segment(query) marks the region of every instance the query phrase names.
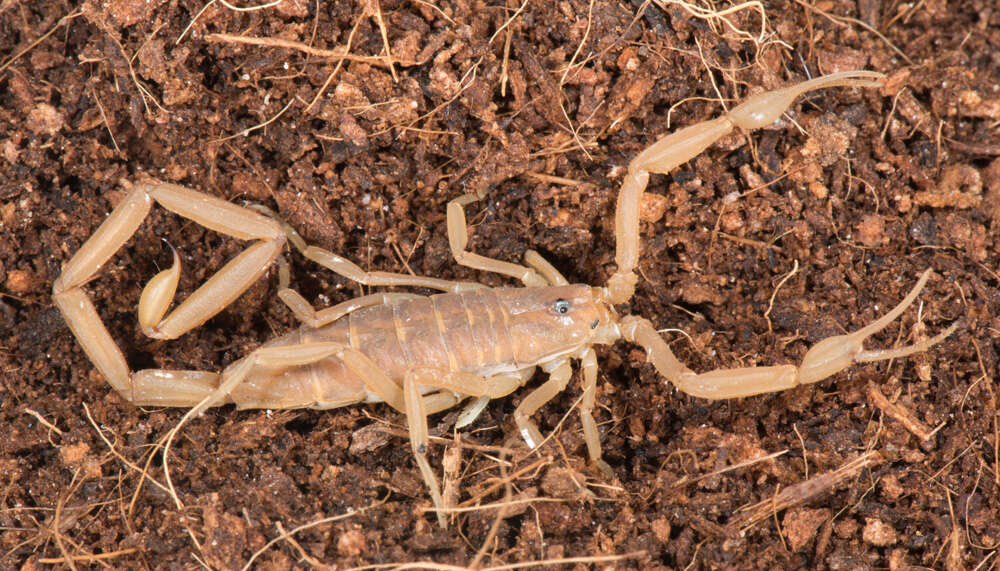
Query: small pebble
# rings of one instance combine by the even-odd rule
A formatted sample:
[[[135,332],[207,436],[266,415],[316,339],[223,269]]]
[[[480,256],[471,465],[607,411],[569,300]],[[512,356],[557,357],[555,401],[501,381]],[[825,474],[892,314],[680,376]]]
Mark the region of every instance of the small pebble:
[[[876,518],[867,518],[865,527],[862,532],[862,537],[865,542],[877,546],[882,547],[895,544],[897,541],[897,534],[894,528]]]

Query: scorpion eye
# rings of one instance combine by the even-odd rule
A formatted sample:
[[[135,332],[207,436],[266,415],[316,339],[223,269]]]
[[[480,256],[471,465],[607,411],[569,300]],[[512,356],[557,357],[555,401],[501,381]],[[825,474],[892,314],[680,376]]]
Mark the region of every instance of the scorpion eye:
[[[554,302],[553,306],[553,310],[558,314],[563,315],[568,313],[570,309],[570,303],[563,299],[559,299]]]

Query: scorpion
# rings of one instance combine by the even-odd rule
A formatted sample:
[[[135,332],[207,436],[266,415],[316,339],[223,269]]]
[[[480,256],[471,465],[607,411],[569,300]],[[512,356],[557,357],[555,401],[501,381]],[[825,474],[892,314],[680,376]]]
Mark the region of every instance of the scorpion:
[[[801,94],[828,87],[877,87],[885,76],[872,71],[848,71],[828,75],[753,96],[721,116],[679,130],[656,141],[631,160],[616,200],[616,270],[603,288],[571,283],[538,253],[528,250],[523,265],[485,257],[469,251],[464,208],[480,198],[468,193],[447,204],[447,232],[451,251],[457,264],[521,280],[522,288],[489,288],[481,284],[378,271],[365,271],[348,259],[305,242],[293,228],[265,208],[242,207],[179,185],[152,182],[135,184],[65,266],[53,287],[53,300],[90,360],[120,396],[136,405],[190,407],[189,415],[232,402],[239,408],[334,408],[360,403],[383,402],[406,416],[413,455],[431,496],[440,525],[445,527],[444,504],[434,472],[427,459],[428,416],[472,399],[457,419],[457,429],[471,423],[488,402],[516,391],[540,369],[549,377],[520,401],[512,417],[527,446],[537,448],[543,439],[531,415],[567,387],[575,360],[583,372],[579,414],[590,463],[607,473],[594,414],[598,368],[594,346],[623,340],[642,347],[656,371],[682,393],[708,399],[727,399],[783,390],[824,379],[857,363],[896,359],[927,350],[955,331],[957,322],[930,339],[891,349],[865,350],[863,341],[896,320],[915,300],[932,273],[928,268],[901,302],[882,317],[857,331],[822,339],[808,350],[800,364],[724,369],[698,374],[683,366],[648,319],[630,315],[619,317],[614,307],[630,301],[636,288],[639,253],[639,205],[651,173],[666,173],[693,158],[732,130],[761,128],[777,120]],[[173,251],[173,266],[156,274],[143,289],[138,305],[138,322],[145,336],[171,340],[204,323],[241,295],[277,261],[279,281],[278,295],[303,326],[263,345],[219,372],[152,369],[132,372],[83,287],[138,229],[154,203],[205,227],[252,244],[227,263],[168,314],[180,276],[180,257]],[[345,278],[369,286],[422,287],[442,292],[428,297],[394,292],[365,295],[318,311],[289,285],[289,271],[282,252],[288,241],[305,257]]]

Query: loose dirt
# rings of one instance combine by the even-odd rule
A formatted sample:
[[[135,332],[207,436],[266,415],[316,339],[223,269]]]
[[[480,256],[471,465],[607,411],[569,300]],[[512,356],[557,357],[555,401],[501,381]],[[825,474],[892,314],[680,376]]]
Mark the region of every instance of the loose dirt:
[[[479,567],[562,559],[564,568],[995,568],[1000,557],[1000,476],[997,365],[1000,348],[1000,14],[993,1],[888,3],[874,1],[772,2],[765,7],[614,2],[283,2],[254,9],[219,2],[0,2],[0,540],[0,567],[238,568],[252,559],[263,568],[386,565],[420,562]],[[453,413],[433,417],[432,461],[462,511],[441,531],[410,452],[401,415],[380,404],[325,411],[212,410],[182,427],[166,463],[155,445],[178,423],[184,409],[138,409],[117,396],[91,365],[51,302],[51,288],[62,267],[134,182],[152,178],[274,208],[311,242],[375,269],[502,285],[509,280],[456,266],[448,249],[444,214],[447,201],[470,191],[486,197],[468,210],[474,251],[514,262],[529,248],[541,252],[573,281],[602,286],[614,269],[613,203],[628,160],[669,130],[713,117],[746,95],[834,71],[865,68],[889,74],[881,90],[827,89],[802,99],[774,126],[725,138],[670,175],[654,175],[643,205],[641,280],[627,311],[650,318],[693,370],[798,362],[811,342],[867,324],[901,299],[926,267],[935,271],[918,304],[870,344],[897,346],[932,335],[958,319],[961,329],[928,352],[894,362],[860,365],[829,380],[777,394],[715,403],[689,397],[664,384],[637,348],[623,343],[599,349],[598,423],[612,479],[588,467],[578,415],[579,380],[534,416],[550,442],[532,454],[519,442],[510,416],[527,390],[491,404],[474,425],[456,434]],[[151,341],[139,332],[134,310],[144,283],[172,260],[168,243],[183,254],[182,298],[244,246],[158,209],[86,288],[133,368],[220,369],[296,323],[276,295],[275,271],[201,328],[172,342]],[[289,252],[293,286],[318,308],[360,295],[363,289]]]

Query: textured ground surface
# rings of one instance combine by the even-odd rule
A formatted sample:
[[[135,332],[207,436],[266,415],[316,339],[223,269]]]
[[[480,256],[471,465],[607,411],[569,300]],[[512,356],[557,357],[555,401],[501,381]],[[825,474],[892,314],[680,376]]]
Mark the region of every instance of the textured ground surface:
[[[43,4],[0,1],[0,548],[0,566],[72,565],[153,568],[237,568],[253,557],[271,567],[431,562],[478,566],[573,557],[624,557],[601,565],[649,568],[993,568],[1000,557],[997,361],[1000,348],[1000,130],[1000,15],[993,1],[767,3],[766,19],[753,7],[715,16],[695,6],[594,2],[286,2],[260,10],[238,11],[219,3],[110,0]],[[436,416],[432,464],[445,473],[456,502],[472,505],[504,502],[504,472],[516,503],[495,526],[497,510],[465,511],[443,532],[422,509],[431,505],[401,431],[403,418],[383,405],[326,412],[213,410],[183,427],[169,457],[169,472],[181,505],[136,471],[184,410],[141,410],[117,397],[88,361],[51,302],[51,286],[63,265],[121,198],[128,183],[150,177],[193,187],[228,200],[267,203],[312,241],[370,268],[500,284],[506,280],[455,266],[447,249],[445,202],[470,190],[488,197],[469,210],[475,251],[515,262],[527,248],[539,250],[572,280],[601,286],[613,270],[613,202],[628,160],[666,131],[712,117],[744,95],[828,72],[862,67],[890,74],[882,90],[830,89],[798,101],[784,119],[763,131],[729,136],[669,176],[654,176],[643,209],[642,280],[628,311],[684,333],[665,332],[678,356],[696,370],[798,361],[811,342],[869,322],[903,297],[924,268],[936,270],[919,305],[873,340],[878,345],[906,344],[961,320],[962,329],[925,354],[887,364],[861,365],[822,383],[772,395],[719,403],[687,397],[666,386],[631,345],[602,348],[597,417],[613,480],[587,468],[578,416],[559,422],[579,397],[579,381],[535,416],[551,443],[529,455],[515,437],[510,415],[526,391],[490,405],[477,424],[456,437],[450,415]],[[87,289],[133,367],[220,369],[295,322],[275,295],[275,271],[202,328],[171,343],[141,336],[133,311],[144,283],[171,260],[163,237],[183,254],[182,297],[243,246],[158,209]],[[292,254],[293,285],[318,307],[358,296],[360,288]],[[267,546],[284,531],[331,516],[348,516]],[[165,483],[162,453],[148,463],[149,478]],[[257,38],[271,45],[252,45],[212,33]]]

